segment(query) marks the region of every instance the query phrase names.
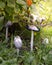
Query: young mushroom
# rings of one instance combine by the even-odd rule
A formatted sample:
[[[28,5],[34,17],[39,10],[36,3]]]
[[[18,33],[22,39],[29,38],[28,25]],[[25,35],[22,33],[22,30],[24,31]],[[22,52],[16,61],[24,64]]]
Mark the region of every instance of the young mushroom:
[[[39,16],[38,15],[30,14],[30,18],[31,18],[33,24],[35,21],[37,21],[37,20]]]
[[[19,56],[19,51],[22,46],[22,41],[20,37],[21,36],[17,36],[15,37],[14,38],[14,44],[17,50],[17,56]]]
[[[49,40],[50,39],[47,38],[43,39],[42,44],[49,44]]]
[[[34,32],[39,32],[41,30],[39,28],[33,25],[28,25],[25,27],[29,30],[31,30],[31,37],[30,46],[32,52],[33,50],[33,42],[34,36]]]
[[[12,25],[12,22],[10,21],[8,21],[5,26],[6,28],[6,40],[8,40],[8,27]]]

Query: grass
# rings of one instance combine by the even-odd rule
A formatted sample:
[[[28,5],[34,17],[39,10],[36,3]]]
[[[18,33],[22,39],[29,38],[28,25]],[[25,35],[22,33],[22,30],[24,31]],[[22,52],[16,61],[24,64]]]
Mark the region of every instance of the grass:
[[[51,37],[52,37],[52,27],[49,27],[47,31],[47,28],[43,28],[43,30],[42,33],[37,33],[37,35],[35,36],[35,39],[34,39],[34,52],[30,52],[30,47],[29,44],[28,44],[28,46],[25,46],[27,43],[29,43],[29,41],[26,42],[26,40],[23,40],[23,46],[24,48],[23,48],[20,50],[20,54],[17,60],[17,53],[14,44],[13,44],[13,39],[11,38],[11,42],[9,43],[6,42],[6,40],[0,42],[0,65],[52,65],[52,40],[51,40]],[[43,44],[41,43],[41,38],[43,38],[43,39],[47,37],[49,39],[49,44],[47,44],[45,43],[45,44]],[[11,47],[11,46],[13,46]],[[44,32],[43,31],[44,31]],[[26,34],[27,35],[27,34]],[[26,48],[25,48],[26,47]]]

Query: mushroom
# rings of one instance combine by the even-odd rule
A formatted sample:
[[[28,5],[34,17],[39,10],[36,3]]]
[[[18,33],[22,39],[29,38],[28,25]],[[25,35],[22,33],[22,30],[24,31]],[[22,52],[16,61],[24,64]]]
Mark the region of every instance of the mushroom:
[[[44,20],[45,22],[45,17],[41,17],[40,16],[39,21],[41,24]]]
[[[31,37],[30,46],[32,52],[33,50],[33,42],[34,36],[34,32],[39,32],[41,30],[39,28],[33,25],[28,25],[25,27],[29,30],[31,30]]]
[[[37,20],[39,16],[38,15],[30,14],[30,18],[31,18],[33,24],[35,21],[37,21]]]
[[[45,19],[45,16],[40,17],[39,15],[30,14],[30,18],[32,22],[32,23],[37,22],[41,23],[40,24],[44,21],[45,21],[46,17]]]
[[[22,41],[20,37],[21,36],[17,36],[15,37],[14,38],[14,44],[17,50],[17,56],[19,56],[19,51],[22,46]]]
[[[49,44],[49,39],[47,38],[45,38],[42,43],[43,44]]]
[[[12,25],[12,22],[10,21],[8,21],[5,26],[6,28],[6,40],[8,40],[8,27]]]

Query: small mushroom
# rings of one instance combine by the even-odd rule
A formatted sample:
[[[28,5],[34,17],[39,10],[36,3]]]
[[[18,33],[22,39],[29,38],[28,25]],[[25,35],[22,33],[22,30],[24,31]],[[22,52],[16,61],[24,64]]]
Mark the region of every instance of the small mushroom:
[[[43,44],[49,44],[49,39],[47,38],[45,38],[42,43]]]
[[[33,42],[34,36],[34,32],[39,32],[41,30],[39,28],[33,25],[28,25],[25,27],[29,30],[31,30],[31,37],[30,46],[32,52],[33,50]]]
[[[39,15],[30,14],[30,18],[32,22],[32,23],[37,22],[41,23],[40,24],[44,21],[45,21],[46,17],[45,19],[45,16],[40,17]]]
[[[30,14],[30,18],[31,18],[33,24],[35,21],[37,21],[37,20],[39,16],[38,15]]]
[[[40,19],[39,17],[39,21],[41,24],[44,20],[45,22],[45,17],[41,17]]]
[[[6,28],[6,40],[8,40],[8,27],[12,25],[12,22],[10,21],[8,21],[5,26]]]
[[[14,44],[17,50],[17,55],[19,55],[19,51],[22,46],[22,41],[20,37],[21,36],[17,36],[15,37],[14,38]]]

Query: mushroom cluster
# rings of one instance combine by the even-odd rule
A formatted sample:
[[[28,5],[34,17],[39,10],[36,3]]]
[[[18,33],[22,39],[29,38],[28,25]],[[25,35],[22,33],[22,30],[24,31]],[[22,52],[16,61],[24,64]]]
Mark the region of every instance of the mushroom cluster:
[[[32,23],[37,22],[41,23],[47,19],[43,16],[44,17],[40,17],[39,15],[30,14],[30,18],[32,22]]]

